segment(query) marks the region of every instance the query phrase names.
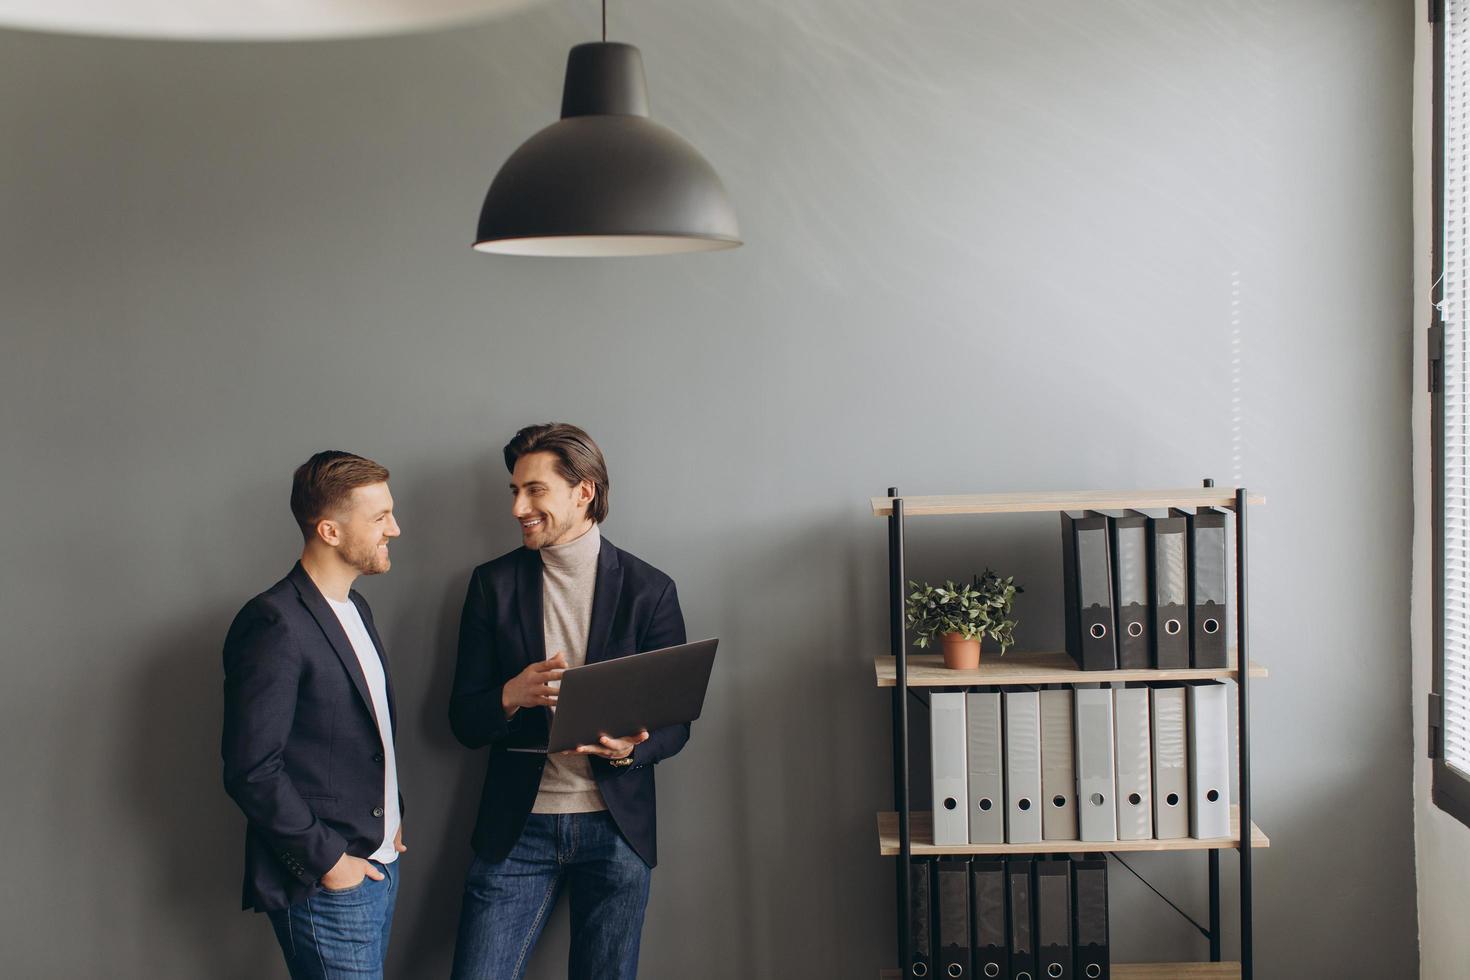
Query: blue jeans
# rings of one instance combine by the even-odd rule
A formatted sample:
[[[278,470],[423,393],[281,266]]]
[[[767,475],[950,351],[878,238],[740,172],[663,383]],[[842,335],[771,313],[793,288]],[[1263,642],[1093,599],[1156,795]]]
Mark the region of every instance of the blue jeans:
[[[622,836],[608,812],[568,814],[531,814],[518,842],[506,858],[495,863],[476,856],[468,871],[454,957],[453,980],[521,980],[532,951],[564,885],[569,894],[570,914],[569,980],[632,980],[636,978],[641,932],[652,872]]]
[[[293,980],[381,980],[399,881],[399,861],[384,865],[373,862],[386,876],[381,882],[366,877],[360,885],[338,892],[323,890],[295,905],[268,913]]]

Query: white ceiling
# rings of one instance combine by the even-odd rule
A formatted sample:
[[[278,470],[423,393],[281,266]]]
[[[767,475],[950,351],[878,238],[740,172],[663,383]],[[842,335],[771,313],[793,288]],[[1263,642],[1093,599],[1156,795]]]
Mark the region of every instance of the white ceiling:
[[[81,34],[190,40],[268,40],[313,39],[395,33],[433,28],[530,5],[538,0],[0,0],[0,27]]]

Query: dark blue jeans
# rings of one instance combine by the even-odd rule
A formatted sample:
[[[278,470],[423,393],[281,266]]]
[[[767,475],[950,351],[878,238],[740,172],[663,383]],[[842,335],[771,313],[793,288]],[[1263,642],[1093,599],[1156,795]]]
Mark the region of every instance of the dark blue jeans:
[[[608,812],[555,815],[531,814],[519,840],[505,860],[492,862],[476,856],[467,876],[454,960],[453,980],[521,980],[531,952],[564,886],[569,893],[570,915],[569,980],[635,980],[643,921],[652,871],[623,838]]]
[[[323,890],[297,905],[268,913],[293,980],[381,980],[399,881],[399,861],[384,866],[373,862],[385,875],[383,882],[367,878],[357,887],[338,892]]]

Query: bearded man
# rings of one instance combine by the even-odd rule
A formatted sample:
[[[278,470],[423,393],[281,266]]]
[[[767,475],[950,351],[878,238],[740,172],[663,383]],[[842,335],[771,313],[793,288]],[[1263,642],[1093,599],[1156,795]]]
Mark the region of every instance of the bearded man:
[[[381,979],[398,885],[398,857],[403,850],[394,735],[397,720],[386,656],[366,600],[350,587],[359,575],[381,574],[390,568],[389,542],[400,535],[385,467],[344,451],[316,453],[295,471],[290,504],[305,541],[300,560],[285,578],[247,603],[232,623],[224,647],[223,771],[225,788],[247,817],[243,906],[268,914],[293,980]]]
[[[607,737],[556,756],[518,752],[518,746],[545,744],[565,669],[685,643],[685,624],[671,577],[609,542],[598,528],[609,512],[610,481],[602,451],[585,431],[564,422],[520,429],[502,451],[510,476],[510,514],[520,527],[523,546],[473,570],[461,620],[458,655],[449,713],[454,735],[469,748],[489,747],[486,776],[472,839],[475,855],[466,878],[452,976],[456,980],[519,980],[559,893],[568,892],[571,922],[568,975],[571,980],[635,980],[652,870],[657,862],[654,766],[680,752],[691,734],[688,723]]]

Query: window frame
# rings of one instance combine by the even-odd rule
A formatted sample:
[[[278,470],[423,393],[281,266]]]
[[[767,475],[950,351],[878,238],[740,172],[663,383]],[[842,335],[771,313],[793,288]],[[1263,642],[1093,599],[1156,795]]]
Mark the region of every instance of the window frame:
[[[1470,777],[1448,765],[1443,753],[1445,637],[1445,496],[1443,482],[1445,451],[1444,385],[1443,380],[1444,326],[1442,317],[1445,222],[1444,204],[1446,31],[1445,0],[1427,0],[1433,27],[1432,185],[1433,231],[1431,246],[1431,270],[1435,278],[1430,307],[1431,321],[1428,332],[1429,385],[1431,406],[1433,529],[1433,665],[1428,711],[1428,754],[1432,761],[1431,797],[1434,804],[1470,827]]]

